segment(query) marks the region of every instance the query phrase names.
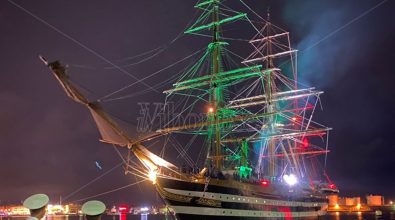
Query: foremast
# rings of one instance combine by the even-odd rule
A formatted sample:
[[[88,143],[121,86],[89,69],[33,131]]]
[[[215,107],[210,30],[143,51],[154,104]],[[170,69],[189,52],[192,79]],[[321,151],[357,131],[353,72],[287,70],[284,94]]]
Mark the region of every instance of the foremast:
[[[214,137],[209,137],[210,141],[210,146],[212,150],[210,151],[214,151],[213,158],[215,162],[215,166],[218,170],[222,170],[222,163],[221,132],[221,127],[219,123],[218,123],[223,102],[223,92],[220,84],[214,83],[210,83],[210,91],[213,91],[212,95],[210,95],[212,106],[213,112],[208,114],[213,114],[209,118],[215,122],[214,126],[210,126],[208,135]],[[212,70],[211,74],[214,81],[217,80],[217,76],[220,71],[220,67],[221,57],[219,49],[220,45],[220,33],[219,31],[220,25],[214,25],[213,30],[212,37],[213,35],[212,44],[213,50],[212,57]],[[219,20],[219,9],[218,0],[215,0],[211,3],[213,8],[212,18],[212,22],[216,24]]]
[[[219,122],[225,117],[223,109],[224,104],[223,89],[222,82],[234,79],[224,77],[222,65],[222,57],[221,48],[228,44],[221,38],[220,33],[221,25],[241,18],[247,15],[243,13],[240,13],[234,16],[228,17],[221,20],[220,17],[220,0],[207,0],[199,2],[196,6],[194,7],[211,13],[211,23],[205,24],[198,26],[193,26],[186,30],[185,33],[190,34],[194,34],[199,31],[212,29],[212,42],[207,46],[211,54],[211,70],[209,80],[209,106],[207,116],[209,125],[207,130],[208,150],[208,160],[206,160],[206,165],[212,165],[215,170],[220,171],[223,169],[223,161],[224,157],[221,142],[221,131],[223,127],[223,123]],[[242,77],[244,76],[238,75]]]

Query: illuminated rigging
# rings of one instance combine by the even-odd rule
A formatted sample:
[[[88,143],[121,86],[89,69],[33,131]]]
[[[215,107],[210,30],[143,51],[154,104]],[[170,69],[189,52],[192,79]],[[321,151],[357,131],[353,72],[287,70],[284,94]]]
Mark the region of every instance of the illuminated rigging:
[[[271,187],[282,181],[291,186],[308,183],[313,190],[323,177],[331,184],[325,172],[319,173],[312,171],[316,164],[323,161],[317,157],[324,155],[326,164],[326,155],[329,151],[327,137],[331,129],[312,120],[323,91],[303,86],[298,83],[297,64],[297,50],[291,47],[289,33],[271,23],[269,11],[266,19],[260,19],[260,26],[252,23],[247,14],[232,10],[219,0],[200,1],[195,7],[202,11],[197,20],[183,32],[188,35],[211,36],[211,41],[205,47],[145,77],[112,92],[95,101],[88,100],[73,84],[66,73],[65,67],[58,62],[48,62],[43,58],[44,63],[50,68],[68,96],[89,109],[98,127],[103,142],[128,148],[128,154],[125,160],[125,173],[136,175],[155,184],[163,177],[206,184],[207,178],[221,179],[224,175],[233,175],[234,180],[242,182],[256,182],[265,187]],[[152,131],[141,134],[130,133],[121,126],[121,122],[104,110],[103,103],[135,97],[136,93],[112,97],[136,84],[192,58],[195,62],[152,87],[156,89],[167,86],[171,82],[175,82],[162,93],[166,96],[164,107],[157,114],[165,114],[171,103],[176,103],[172,107],[174,111]],[[240,41],[252,47],[252,52],[246,57],[241,56],[232,50],[231,38],[223,36],[225,27],[238,22],[248,22],[256,33],[251,40]],[[200,167],[199,171],[185,172],[180,166],[165,159],[168,146],[172,147],[190,168]],[[163,149],[160,154],[156,154],[144,145],[163,139]],[[149,60],[163,49],[155,49],[146,53]],[[188,155],[189,149],[200,148],[199,155]],[[183,120],[197,111],[199,115],[193,121]],[[285,70],[280,68],[283,62],[288,62],[289,66]],[[150,90],[145,89],[137,93],[144,94]],[[188,137],[187,142],[182,137]],[[140,165],[135,162],[136,158]]]

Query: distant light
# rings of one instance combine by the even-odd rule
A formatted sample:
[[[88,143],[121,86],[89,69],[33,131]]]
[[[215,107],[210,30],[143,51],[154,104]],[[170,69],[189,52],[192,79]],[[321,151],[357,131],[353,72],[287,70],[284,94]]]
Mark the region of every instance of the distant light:
[[[309,146],[309,142],[307,138],[305,136],[302,140],[302,144],[304,148],[305,146],[305,148]]]
[[[147,211],[150,209],[148,207],[143,207],[139,210],[144,212]]]
[[[336,189],[336,185],[332,183],[330,185],[329,183],[329,188],[332,189]]]
[[[269,184],[270,184],[268,180],[262,180],[261,183],[261,185],[265,187],[269,186]]]
[[[340,208],[338,204],[335,204],[335,209],[339,209]]]
[[[152,180],[153,185],[154,184],[156,183],[157,175],[157,171],[155,170],[150,170],[148,174],[148,177],[151,182]]]
[[[291,121],[295,121],[294,122],[298,119],[295,117],[290,118],[293,120]]]
[[[356,207],[358,210],[361,208],[361,204],[358,203]]]
[[[389,204],[392,205],[393,203],[393,201],[389,201]]]
[[[52,214],[52,210],[53,206],[52,204],[48,204],[47,207],[47,212],[48,214]]]
[[[285,174],[284,176],[283,174],[283,178],[286,183],[291,186],[295,185],[298,181],[296,176],[294,174],[290,174],[290,175]]]

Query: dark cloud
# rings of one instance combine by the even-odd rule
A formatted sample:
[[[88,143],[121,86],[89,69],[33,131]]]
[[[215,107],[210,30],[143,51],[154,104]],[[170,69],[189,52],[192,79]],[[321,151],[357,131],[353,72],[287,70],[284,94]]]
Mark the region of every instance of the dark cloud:
[[[292,1],[286,4],[284,8],[284,16],[293,34],[296,34],[300,39],[296,46],[300,50],[298,64],[301,79],[305,84],[323,87],[334,86],[345,77],[361,65],[360,60],[370,60],[375,52],[380,41],[392,35],[395,21],[385,16],[390,16],[390,10],[386,9],[390,3],[383,1],[362,1],[357,4],[352,1],[327,1],[323,2],[315,1],[306,1],[303,3]]]

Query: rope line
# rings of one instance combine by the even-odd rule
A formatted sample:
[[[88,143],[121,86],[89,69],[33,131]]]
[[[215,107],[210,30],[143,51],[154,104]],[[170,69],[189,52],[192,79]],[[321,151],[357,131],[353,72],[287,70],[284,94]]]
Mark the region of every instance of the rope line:
[[[100,101],[109,97],[115,94],[125,90],[126,89],[131,87],[132,86],[157,74],[178,64],[193,56],[198,53],[202,51],[202,49],[199,50],[191,54],[176,62],[161,69],[145,77],[138,80],[137,81],[127,85],[115,91],[110,93],[107,95],[103,96],[103,97],[98,99],[98,101]]]
[[[97,52],[74,38],[67,34],[62,31],[31,12],[20,5],[11,0],[6,0],[15,6],[31,16],[45,25],[73,42],[86,50],[97,57],[109,64],[113,66],[120,71],[138,81],[138,77],[137,77],[118,66]],[[144,82],[140,82],[149,88],[156,92],[160,92],[149,85]]]
[[[355,22],[368,14],[380,6],[388,1],[389,0],[384,0],[382,1],[373,7],[369,9],[353,19],[335,30],[324,37],[320,40],[316,42],[312,45],[302,50],[301,53],[302,53],[314,47],[323,41],[324,41],[345,28]]]
[[[72,201],[74,202],[72,203],[78,202],[89,199],[104,195],[114,192],[130,187],[145,181],[148,179],[145,179],[138,181],[118,188],[117,188],[101,193],[94,195],[84,198]]]
[[[101,175],[95,178],[86,184],[82,186],[73,192],[66,196],[65,196],[63,200],[65,201],[69,198],[74,195],[78,192],[80,192],[80,191],[88,186],[93,183],[100,179],[114,170],[119,167],[124,163],[122,162],[118,164],[112,168]]]

